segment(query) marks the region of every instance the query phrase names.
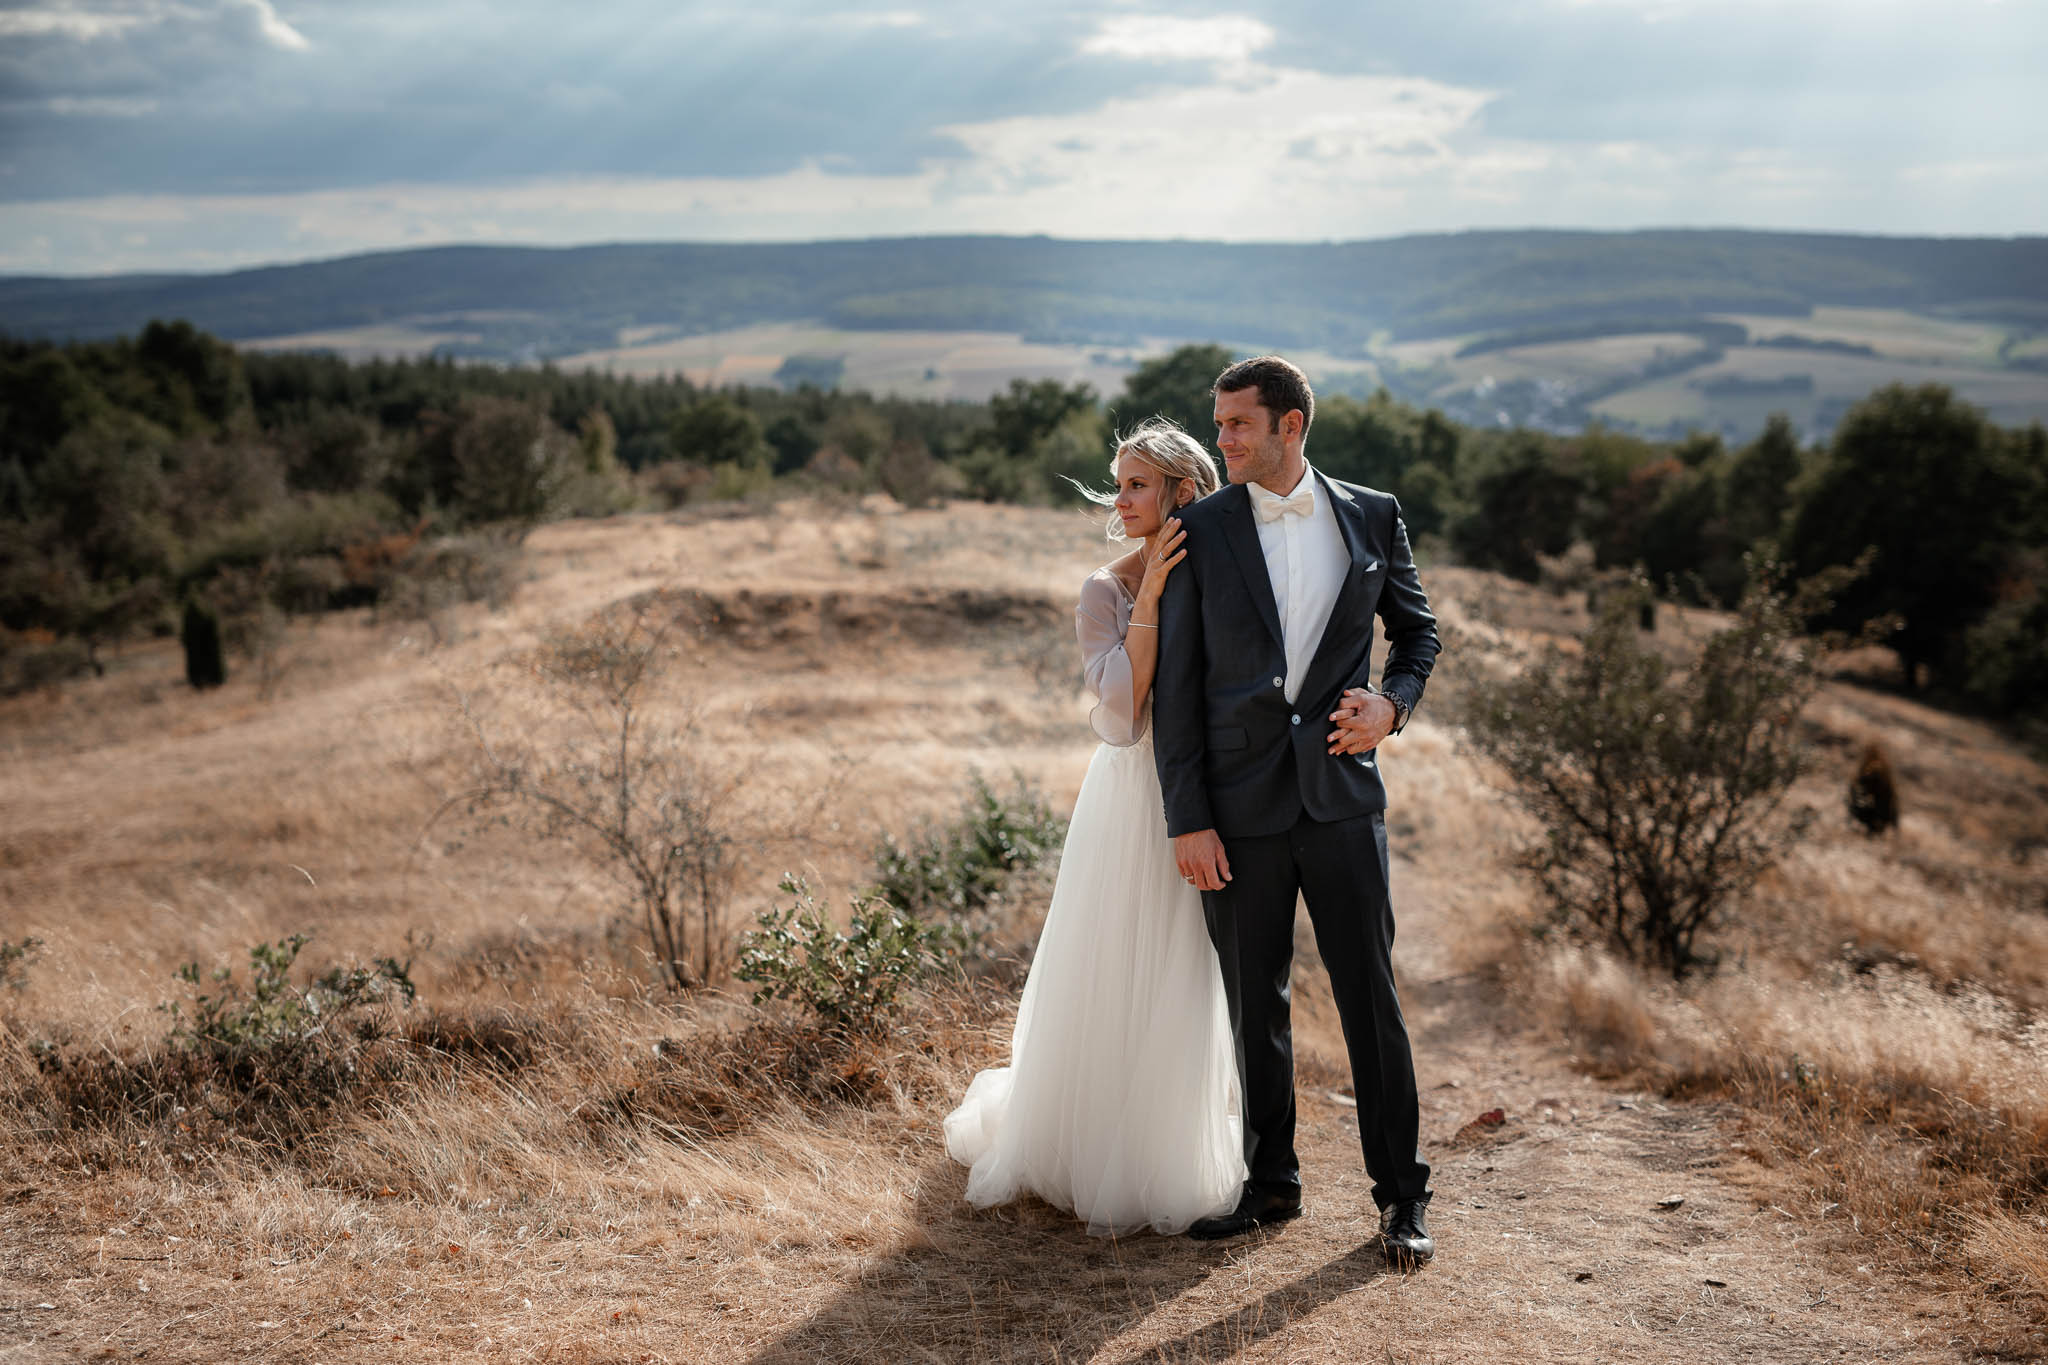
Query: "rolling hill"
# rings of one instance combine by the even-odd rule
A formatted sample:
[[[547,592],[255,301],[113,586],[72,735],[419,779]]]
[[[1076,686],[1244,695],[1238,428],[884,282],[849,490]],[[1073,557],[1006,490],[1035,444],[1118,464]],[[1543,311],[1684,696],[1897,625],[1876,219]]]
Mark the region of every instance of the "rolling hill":
[[[816,319],[851,329],[983,330],[1049,336],[1221,335],[1270,344],[1355,350],[1380,333],[1407,340],[1606,321],[1728,313],[1798,317],[1821,305],[1943,310],[2048,323],[2048,239],[1918,239],[1720,231],[1581,232],[1516,230],[1307,245],[1067,241],[1044,238],[965,237],[784,244],[629,244],[552,249],[470,246],[419,249],[210,275],[0,279],[0,326],[17,335],[85,338],[132,332],[153,317],[180,317],[233,340],[439,316],[472,316],[556,353],[611,342],[621,328],[654,326],[696,334],[764,322]]]
[[[2048,372],[2035,345],[2048,330],[2048,238],[1904,238],[1714,230],[1492,231],[1322,244],[1067,241],[1041,237],[908,238],[790,244],[622,244],[555,249],[450,245],[218,274],[0,279],[0,330],[16,336],[85,339],[133,333],[152,318],[181,318],[238,343],[376,354],[429,352],[477,360],[683,370],[713,383],[827,369],[851,382],[928,396],[981,397],[1017,373],[1090,379],[1102,389],[1139,356],[1181,339],[1290,350],[1341,387],[1381,385],[1471,420],[1572,428],[1596,418],[1644,430],[1753,428],[1773,403],[1818,433],[1868,388],[1894,380],[1947,383],[2007,422],[2048,416]],[[1038,351],[962,360],[948,337],[1006,337]],[[1924,358],[1893,351],[1930,326],[1954,332],[1938,374]],[[729,336],[732,344],[677,346],[678,341]],[[864,353],[880,345],[893,357],[878,364]]]

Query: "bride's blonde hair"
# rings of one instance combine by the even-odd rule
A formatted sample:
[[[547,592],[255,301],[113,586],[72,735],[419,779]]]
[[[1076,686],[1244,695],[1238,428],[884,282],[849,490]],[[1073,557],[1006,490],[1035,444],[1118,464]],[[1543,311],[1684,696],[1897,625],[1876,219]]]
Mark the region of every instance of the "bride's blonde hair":
[[[1116,461],[1126,454],[1134,455],[1159,471],[1174,489],[1182,479],[1194,482],[1194,501],[1211,494],[1220,484],[1214,463],[1202,446],[1174,421],[1163,415],[1146,419],[1117,437],[1110,467],[1114,475]],[[1077,483],[1075,488],[1092,503],[1113,507],[1117,494],[1090,489]],[[1117,543],[1126,541],[1120,518],[1112,512],[1105,524],[1106,536]]]

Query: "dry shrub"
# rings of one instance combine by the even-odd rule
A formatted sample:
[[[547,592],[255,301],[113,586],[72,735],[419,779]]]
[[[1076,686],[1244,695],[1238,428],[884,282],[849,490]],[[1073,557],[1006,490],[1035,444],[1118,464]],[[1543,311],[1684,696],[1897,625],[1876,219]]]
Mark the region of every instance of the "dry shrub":
[[[523,553],[517,543],[501,535],[481,532],[415,543],[408,548],[384,578],[377,603],[378,614],[398,620],[425,623],[437,644],[448,643],[454,635],[451,613],[460,604],[481,603],[494,613],[509,605],[519,588]]]
[[[95,671],[91,651],[85,643],[71,638],[58,639],[46,631],[13,632],[0,625],[0,698],[52,687]]]
[[[656,462],[640,471],[636,479],[640,493],[664,510],[673,510],[709,497],[714,480],[713,472],[702,465],[676,460]]]
[[[794,1109],[815,1120],[848,1108],[912,1109],[958,1091],[962,1074],[993,1062],[1000,1049],[999,1035],[1014,996],[1014,982],[986,978],[944,980],[917,990],[906,1003],[898,1026],[881,1030],[837,1029],[794,1011],[749,1011],[735,1024],[704,1029],[685,1039],[662,1038],[587,1112],[592,1123],[696,1138],[729,1136]]]
[[[1650,600],[1648,584],[1639,579],[1605,599],[1600,617],[1572,652],[1552,645],[1520,676],[1476,682],[1459,713],[1472,744],[1500,765],[1511,794],[1544,828],[1525,858],[1561,929],[1681,977],[1718,960],[1719,952],[1699,946],[1701,937],[1728,921],[1751,884],[1803,836],[1803,819],[1781,817],[1781,806],[1808,759],[1793,722],[1820,684],[1817,650],[1799,636],[1800,625],[1825,605],[1843,575],[1820,577],[1789,593],[1779,589],[1775,566],[1757,563],[1737,616],[1675,670],[1663,652],[1639,638],[1635,608]]]
[[[659,973],[679,990],[713,983],[727,970],[723,920],[746,852],[792,838],[747,804],[748,770],[713,753],[689,715],[673,719],[677,673],[700,665],[697,643],[666,595],[649,593],[600,611],[577,629],[555,633],[536,651],[527,667],[529,718],[518,726],[494,723],[465,695],[458,703],[474,747],[472,786],[443,805],[444,812],[465,806],[473,824],[505,821],[531,837],[561,846],[615,885],[621,906],[639,920]]]
[[[417,1102],[421,1087],[465,1073],[517,1074],[561,1052],[568,1035],[538,1014],[501,1007],[430,1013],[407,1019],[397,1002],[381,1002],[375,1009],[352,1014],[346,1027],[322,1029],[287,1040],[231,1049],[192,1045],[174,1034],[120,1047],[98,1037],[47,1033],[13,1021],[0,1026],[0,1105],[11,1121],[4,1137],[100,1169],[171,1162],[188,1166],[234,1151],[263,1161],[313,1161],[336,1129],[360,1115],[387,1115]]]

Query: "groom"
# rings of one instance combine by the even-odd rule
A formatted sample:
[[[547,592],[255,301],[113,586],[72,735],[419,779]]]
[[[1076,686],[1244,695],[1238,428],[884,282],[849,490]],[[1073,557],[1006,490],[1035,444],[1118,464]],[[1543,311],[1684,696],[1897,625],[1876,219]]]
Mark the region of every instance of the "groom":
[[[1394,497],[1319,475],[1303,458],[1315,401],[1305,375],[1288,361],[1269,355],[1233,364],[1214,383],[1214,415],[1230,486],[1182,511],[1188,557],[1165,585],[1154,697],[1155,754],[1180,874],[1202,891],[1207,927],[1218,952],[1243,1086],[1247,1180],[1236,1209],[1193,1225],[1196,1238],[1224,1238],[1300,1215],[1289,983],[1297,894],[1305,900],[1335,997],[1350,1058],[1364,1157],[1389,1259],[1411,1265],[1434,1254],[1425,1223],[1429,1170],[1418,1149],[1419,1107],[1411,1053],[1394,982],[1384,790],[1374,750],[1404,725],[1420,699],[1440,644]],[[1379,689],[1369,683],[1375,614],[1385,623],[1389,649]]]

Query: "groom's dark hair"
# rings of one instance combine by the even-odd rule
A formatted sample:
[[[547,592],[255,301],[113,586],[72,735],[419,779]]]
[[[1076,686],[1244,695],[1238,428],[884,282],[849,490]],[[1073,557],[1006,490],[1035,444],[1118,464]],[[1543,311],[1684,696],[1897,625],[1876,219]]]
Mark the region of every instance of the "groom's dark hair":
[[[1314,416],[1314,396],[1307,378],[1298,367],[1278,356],[1266,355],[1237,362],[1224,369],[1212,387],[1212,394],[1257,389],[1259,405],[1269,411],[1269,429],[1277,429],[1278,418],[1293,410],[1300,410],[1304,416],[1303,433],[1305,438]]]

